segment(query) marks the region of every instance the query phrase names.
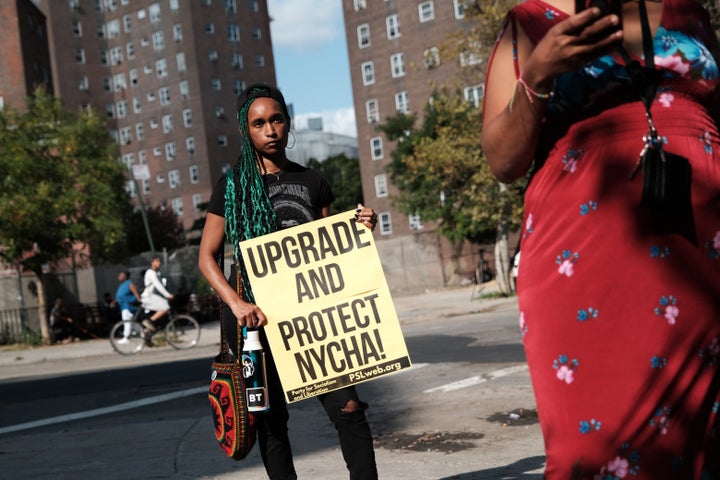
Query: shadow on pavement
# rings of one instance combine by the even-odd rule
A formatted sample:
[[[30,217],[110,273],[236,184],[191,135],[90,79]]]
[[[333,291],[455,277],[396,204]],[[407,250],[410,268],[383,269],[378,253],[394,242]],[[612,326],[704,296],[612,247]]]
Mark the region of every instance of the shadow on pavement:
[[[545,456],[534,456],[521,459],[509,465],[492,468],[474,472],[470,472],[444,477],[438,480],[496,480],[500,479],[505,480],[543,480],[543,475],[539,473],[527,473],[543,467],[545,462]]]
[[[513,363],[526,361],[522,343],[507,344],[477,345],[477,338],[446,335],[422,335],[406,338],[406,344],[413,363],[467,362],[476,363]]]

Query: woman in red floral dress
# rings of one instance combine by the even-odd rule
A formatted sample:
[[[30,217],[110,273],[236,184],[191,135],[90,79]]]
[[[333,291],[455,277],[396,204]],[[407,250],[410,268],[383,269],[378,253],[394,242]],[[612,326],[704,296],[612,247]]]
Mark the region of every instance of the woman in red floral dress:
[[[643,105],[625,67],[627,57],[642,62],[643,48],[638,1],[622,2],[621,15],[606,15],[596,7],[576,14],[573,0],[528,0],[512,10],[496,44],[487,75],[482,144],[493,172],[501,181],[511,182],[532,172],[526,195],[518,284],[520,323],[545,443],[546,479],[637,480],[688,479],[719,479],[720,447],[718,441],[720,398],[720,139],[716,122],[718,74],[717,43],[706,13],[695,0],[646,1],[654,50],[654,64],[661,73],[651,112],[665,151],[686,157],[692,167],[690,229],[679,229],[664,217],[641,206],[643,172],[634,173],[648,128]]]

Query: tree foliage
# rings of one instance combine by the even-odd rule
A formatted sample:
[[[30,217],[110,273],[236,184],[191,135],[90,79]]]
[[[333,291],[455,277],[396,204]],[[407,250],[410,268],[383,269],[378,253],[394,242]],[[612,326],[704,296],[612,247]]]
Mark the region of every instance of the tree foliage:
[[[60,101],[37,89],[34,97],[28,100],[27,111],[22,113],[10,108],[0,111],[0,179],[0,243],[3,260],[10,264],[30,266],[24,263],[31,254],[42,258],[43,262],[51,262],[68,256],[78,243],[90,246],[91,259],[96,262],[111,261],[125,254],[125,233],[123,221],[130,204],[125,189],[124,167],[116,158],[115,147],[103,121],[92,111],[69,112],[62,108]]]
[[[511,229],[519,226],[521,207],[521,185],[501,186],[493,176],[482,154],[480,143],[480,110],[463,99],[460,92],[443,90],[436,93],[426,107],[420,129],[414,129],[415,115],[398,114],[379,127],[391,140],[397,140],[397,145],[391,156],[391,161],[387,168],[392,181],[399,191],[393,200],[395,207],[406,214],[417,214],[425,221],[437,221],[437,231],[453,242],[465,240],[480,243],[494,240],[499,223],[506,222]]]
[[[321,162],[313,158],[308,161],[308,167],[312,168],[321,174],[329,183],[336,197],[332,207],[334,212],[341,212],[357,208],[358,203],[363,203],[362,187],[360,173],[359,162],[357,158],[350,158],[343,154],[333,156],[329,157]]]
[[[184,227],[176,213],[171,209],[164,206],[146,207],[146,215],[155,250],[160,250],[164,249],[173,250],[185,245],[186,241]],[[128,240],[128,248],[131,255],[139,254],[151,250],[141,211],[137,209],[132,212],[127,222]]]
[[[32,271],[41,280],[45,266],[69,256],[78,248],[88,248],[91,260],[97,263],[123,258],[126,252],[125,226],[123,221],[130,206],[125,188],[124,167],[117,161],[114,144],[102,119],[91,110],[72,112],[63,109],[60,101],[38,88],[27,102],[27,109],[21,112],[8,107],[0,111],[0,233],[0,256],[3,262],[13,266],[19,271]],[[45,314],[42,282],[38,281],[42,333],[46,341],[49,336]]]

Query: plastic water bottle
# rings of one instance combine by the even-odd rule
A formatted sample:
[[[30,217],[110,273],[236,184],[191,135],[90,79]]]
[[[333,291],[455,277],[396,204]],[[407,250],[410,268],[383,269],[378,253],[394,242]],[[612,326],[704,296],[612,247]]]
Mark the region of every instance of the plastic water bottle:
[[[241,359],[243,376],[245,379],[247,404],[249,412],[265,412],[269,410],[269,406],[265,365],[265,355],[260,342],[258,330],[247,330],[247,336],[245,340]]]

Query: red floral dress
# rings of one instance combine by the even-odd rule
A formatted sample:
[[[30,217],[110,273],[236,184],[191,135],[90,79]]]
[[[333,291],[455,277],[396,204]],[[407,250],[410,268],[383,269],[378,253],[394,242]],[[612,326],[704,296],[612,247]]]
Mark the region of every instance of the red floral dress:
[[[714,105],[719,69],[708,48],[714,40],[706,13],[693,0],[664,0],[661,24],[654,38],[656,68],[664,73],[651,110],[666,150],[688,158],[692,167],[692,202],[696,242],[663,225],[663,220],[641,207],[642,173],[631,179],[648,128],[643,106],[630,83],[621,55],[609,55],[557,79],[536,158],[537,169],[526,192],[518,284],[520,323],[546,448],[546,478],[550,480],[586,479],[609,480],[716,479],[720,454],[718,443],[720,392],[720,138],[709,108]],[[552,25],[568,16],[540,0],[528,0],[511,11],[507,28],[521,28],[536,43]]]

